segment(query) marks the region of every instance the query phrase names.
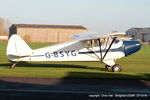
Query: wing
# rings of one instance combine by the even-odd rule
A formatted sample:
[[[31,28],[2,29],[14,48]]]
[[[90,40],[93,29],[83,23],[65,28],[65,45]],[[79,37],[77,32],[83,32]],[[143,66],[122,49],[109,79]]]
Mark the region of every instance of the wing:
[[[85,32],[71,36],[71,38],[75,39],[79,41],[89,40],[93,39],[104,38],[116,36],[123,36],[126,34],[124,33],[120,33],[116,32],[118,33],[114,33],[108,34],[110,33],[104,33],[92,32],[88,31],[90,32]]]
[[[105,34],[101,34],[96,32],[82,32],[84,33],[77,34],[72,36],[71,38],[82,41],[83,40],[87,40],[94,39],[105,36]]]

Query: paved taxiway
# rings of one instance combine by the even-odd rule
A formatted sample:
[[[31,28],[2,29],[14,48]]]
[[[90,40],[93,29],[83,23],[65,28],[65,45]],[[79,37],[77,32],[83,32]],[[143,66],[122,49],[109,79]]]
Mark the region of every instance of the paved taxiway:
[[[138,80],[111,80],[91,79],[71,79],[67,78],[63,79],[51,78],[35,78],[17,77],[0,77],[0,100],[15,100],[25,100],[30,99],[43,100],[47,100],[51,99],[51,100],[74,99],[80,100],[87,99],[85,100],[92,99],[97,99],[101,98],[106,99],[111,99],[112,97],[117,98],[123,98],[128,97],[132,98],[136,97],[145,99],[149,99],[150,97],[150,81]]]

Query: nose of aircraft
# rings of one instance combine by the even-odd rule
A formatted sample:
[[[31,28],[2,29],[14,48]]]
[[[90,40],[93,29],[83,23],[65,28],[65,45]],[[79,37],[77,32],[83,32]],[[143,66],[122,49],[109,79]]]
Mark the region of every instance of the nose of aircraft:
[[[135,41],[132,40],[130,41],[123,41],[125,52],[125,56],[127,56],[132,54],[140,50],[141,46],[141,45],[140,41],[133,40]]]

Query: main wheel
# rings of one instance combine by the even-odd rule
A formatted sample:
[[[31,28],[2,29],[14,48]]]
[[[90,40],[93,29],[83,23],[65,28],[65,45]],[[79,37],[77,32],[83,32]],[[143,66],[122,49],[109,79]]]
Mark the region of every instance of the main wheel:
[[[112,68],[112,71],[115,72],[121,72],[122,69],[120,65],[119,64],[115,64]]]
[[[112,67],[108,65],[105,65],[105,69],[109,70],[108,71],[112,70]]]

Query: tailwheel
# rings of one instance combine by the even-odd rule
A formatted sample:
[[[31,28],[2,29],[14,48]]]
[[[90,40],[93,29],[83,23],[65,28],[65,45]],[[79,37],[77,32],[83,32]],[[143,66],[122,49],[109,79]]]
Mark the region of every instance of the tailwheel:
[[[112,68],[112,71],[115,72],[121,72],[122,69],[120,65],[119,64],[115,64]]]
[[[18,62],[14,63],[14,64],[10,66],[10,69],[14,69],[14,68]]]
[[[112,69],[112,67],[108,65],[105,65],[105,69],[108,69],[106,70],[111,71]]]

